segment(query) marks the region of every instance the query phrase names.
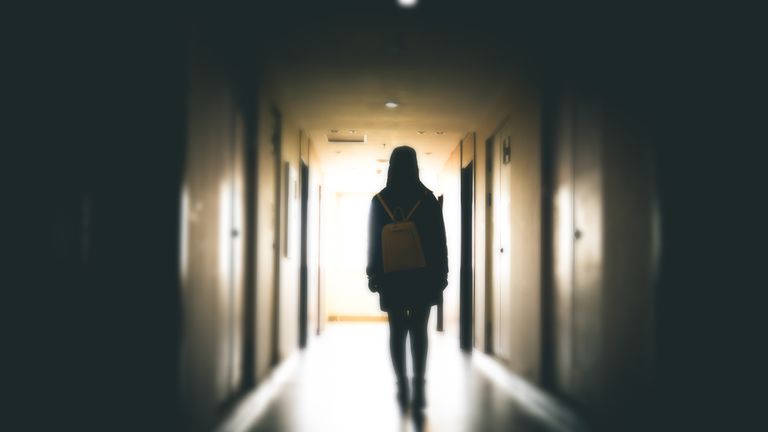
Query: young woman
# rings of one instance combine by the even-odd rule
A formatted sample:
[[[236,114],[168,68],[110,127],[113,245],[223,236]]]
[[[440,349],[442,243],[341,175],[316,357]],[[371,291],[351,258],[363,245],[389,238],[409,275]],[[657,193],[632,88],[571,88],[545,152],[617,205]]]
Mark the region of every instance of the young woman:
[[[425,374],[428,344],[427,325],[431,306],[442,302],[442,293],[447,285],[447,252],[445,230],[441,208],[434,194],[420,182],[416,153],[413,148],[402,146],[394,149],[390,158],[387,183],[385,188],[372,199],[369,216],[368,251],[367,275],[369,290],[379,293],[381,310],[388,312],[390,336],[390,352],[397,382],[397,399],[402,409],[406,408],[409,401],[409,389],[406,369],[405,346],[406,336],[410,334],[411,351],[413,358],[413,408],[418,409],[425,407]],[[397,270],[386,268],[383,255],[382,234],[387,224],[412,220],[418,235],[422,258],[421,263],[412,268]]]

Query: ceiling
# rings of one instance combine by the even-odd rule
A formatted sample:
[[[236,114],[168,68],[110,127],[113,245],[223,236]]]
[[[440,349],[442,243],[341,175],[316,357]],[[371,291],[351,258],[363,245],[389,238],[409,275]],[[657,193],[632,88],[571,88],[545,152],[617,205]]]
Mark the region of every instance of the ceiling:
[[[396,30],[367,30],[358,26],[353,30],[314,31],[274,44],[269,61],[270,82],[285,114],[310,136],[327,179],[351,190],[374,190],[383,186],[387,168],[386,160],[394,146],[409,145],[417,150],[423,180],[434,179],[465,133],[471,131],[505,89],[505,66],[503,60],[483,36]],[[327,135],[365,135],[366,143],[328,143]],[[398,108],[386,108],[386,101],[397,101]]]

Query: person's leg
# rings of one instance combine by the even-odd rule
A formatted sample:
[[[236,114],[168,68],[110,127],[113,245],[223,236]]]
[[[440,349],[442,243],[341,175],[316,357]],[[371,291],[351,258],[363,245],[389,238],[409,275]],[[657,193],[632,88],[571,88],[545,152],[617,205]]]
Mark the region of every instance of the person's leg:
[[[408,330],[410,334],[410,341],[413,360],[414,379],[424,380],[425,374],[428,346],[428,322],[430,311],[430,307],[425,307],[421,309],[411,309],[408,321]]]
[[[413,405],[418,408],[425,406],[424,386],[428,347],[428,321],[431,308],[429,307],[411,309],[408,319],[408,330],[410,334],[411,349],[412,353],[414,374],[413,378],[414,392]]]
[[[408,380],[407,376],[405,351],[406,345],[406,338],[408,330],[407,319],[405,311],[399,310],[388,311],[388,316],[390,335],[390,352],[393,366],[397,381],[398,389],[398,400],[403,407],[407,404],[408,396]]]

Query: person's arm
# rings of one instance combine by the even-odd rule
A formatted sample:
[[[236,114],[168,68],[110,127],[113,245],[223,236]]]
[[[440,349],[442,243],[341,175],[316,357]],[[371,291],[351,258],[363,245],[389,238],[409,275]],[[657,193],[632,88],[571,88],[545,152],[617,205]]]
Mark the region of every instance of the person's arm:
[[[369,212],[368,231],[368,239],[367,262],[366,273],[368,277],[368,287],[371,292],[376,292],[380,289],[379,282],[379,276],[381,272],[381,256],[380,231],[379,222],[377,217],[376,198],[371,201]]]

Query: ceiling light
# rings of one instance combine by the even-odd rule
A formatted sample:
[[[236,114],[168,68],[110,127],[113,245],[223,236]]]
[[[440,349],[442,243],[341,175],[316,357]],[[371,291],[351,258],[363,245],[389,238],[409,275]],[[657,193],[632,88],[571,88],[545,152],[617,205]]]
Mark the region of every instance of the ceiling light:
[[[411,8],[415,6],[418,2],[418,0],[397,0],[397,2],[400,7],[407,8]]]
[[[396,108],[400,105],[397,102],[393,101],[387,101],[385,104],[386,107],[389,108]]]
[[[416,132],[418,133],[417,134],[421,135],[425,134],[425,131],[421,130]]]
[[[337,133],[340,131],[337,129],[331,129],[330,132],[333,133]]]
[[[442,131],[436,131],[435,133],[438,135],[442,135],[445,133]]]
[[[357,133],[357,130],[353,129],[351,129],[350,128],[349,133],[353,134]]]

